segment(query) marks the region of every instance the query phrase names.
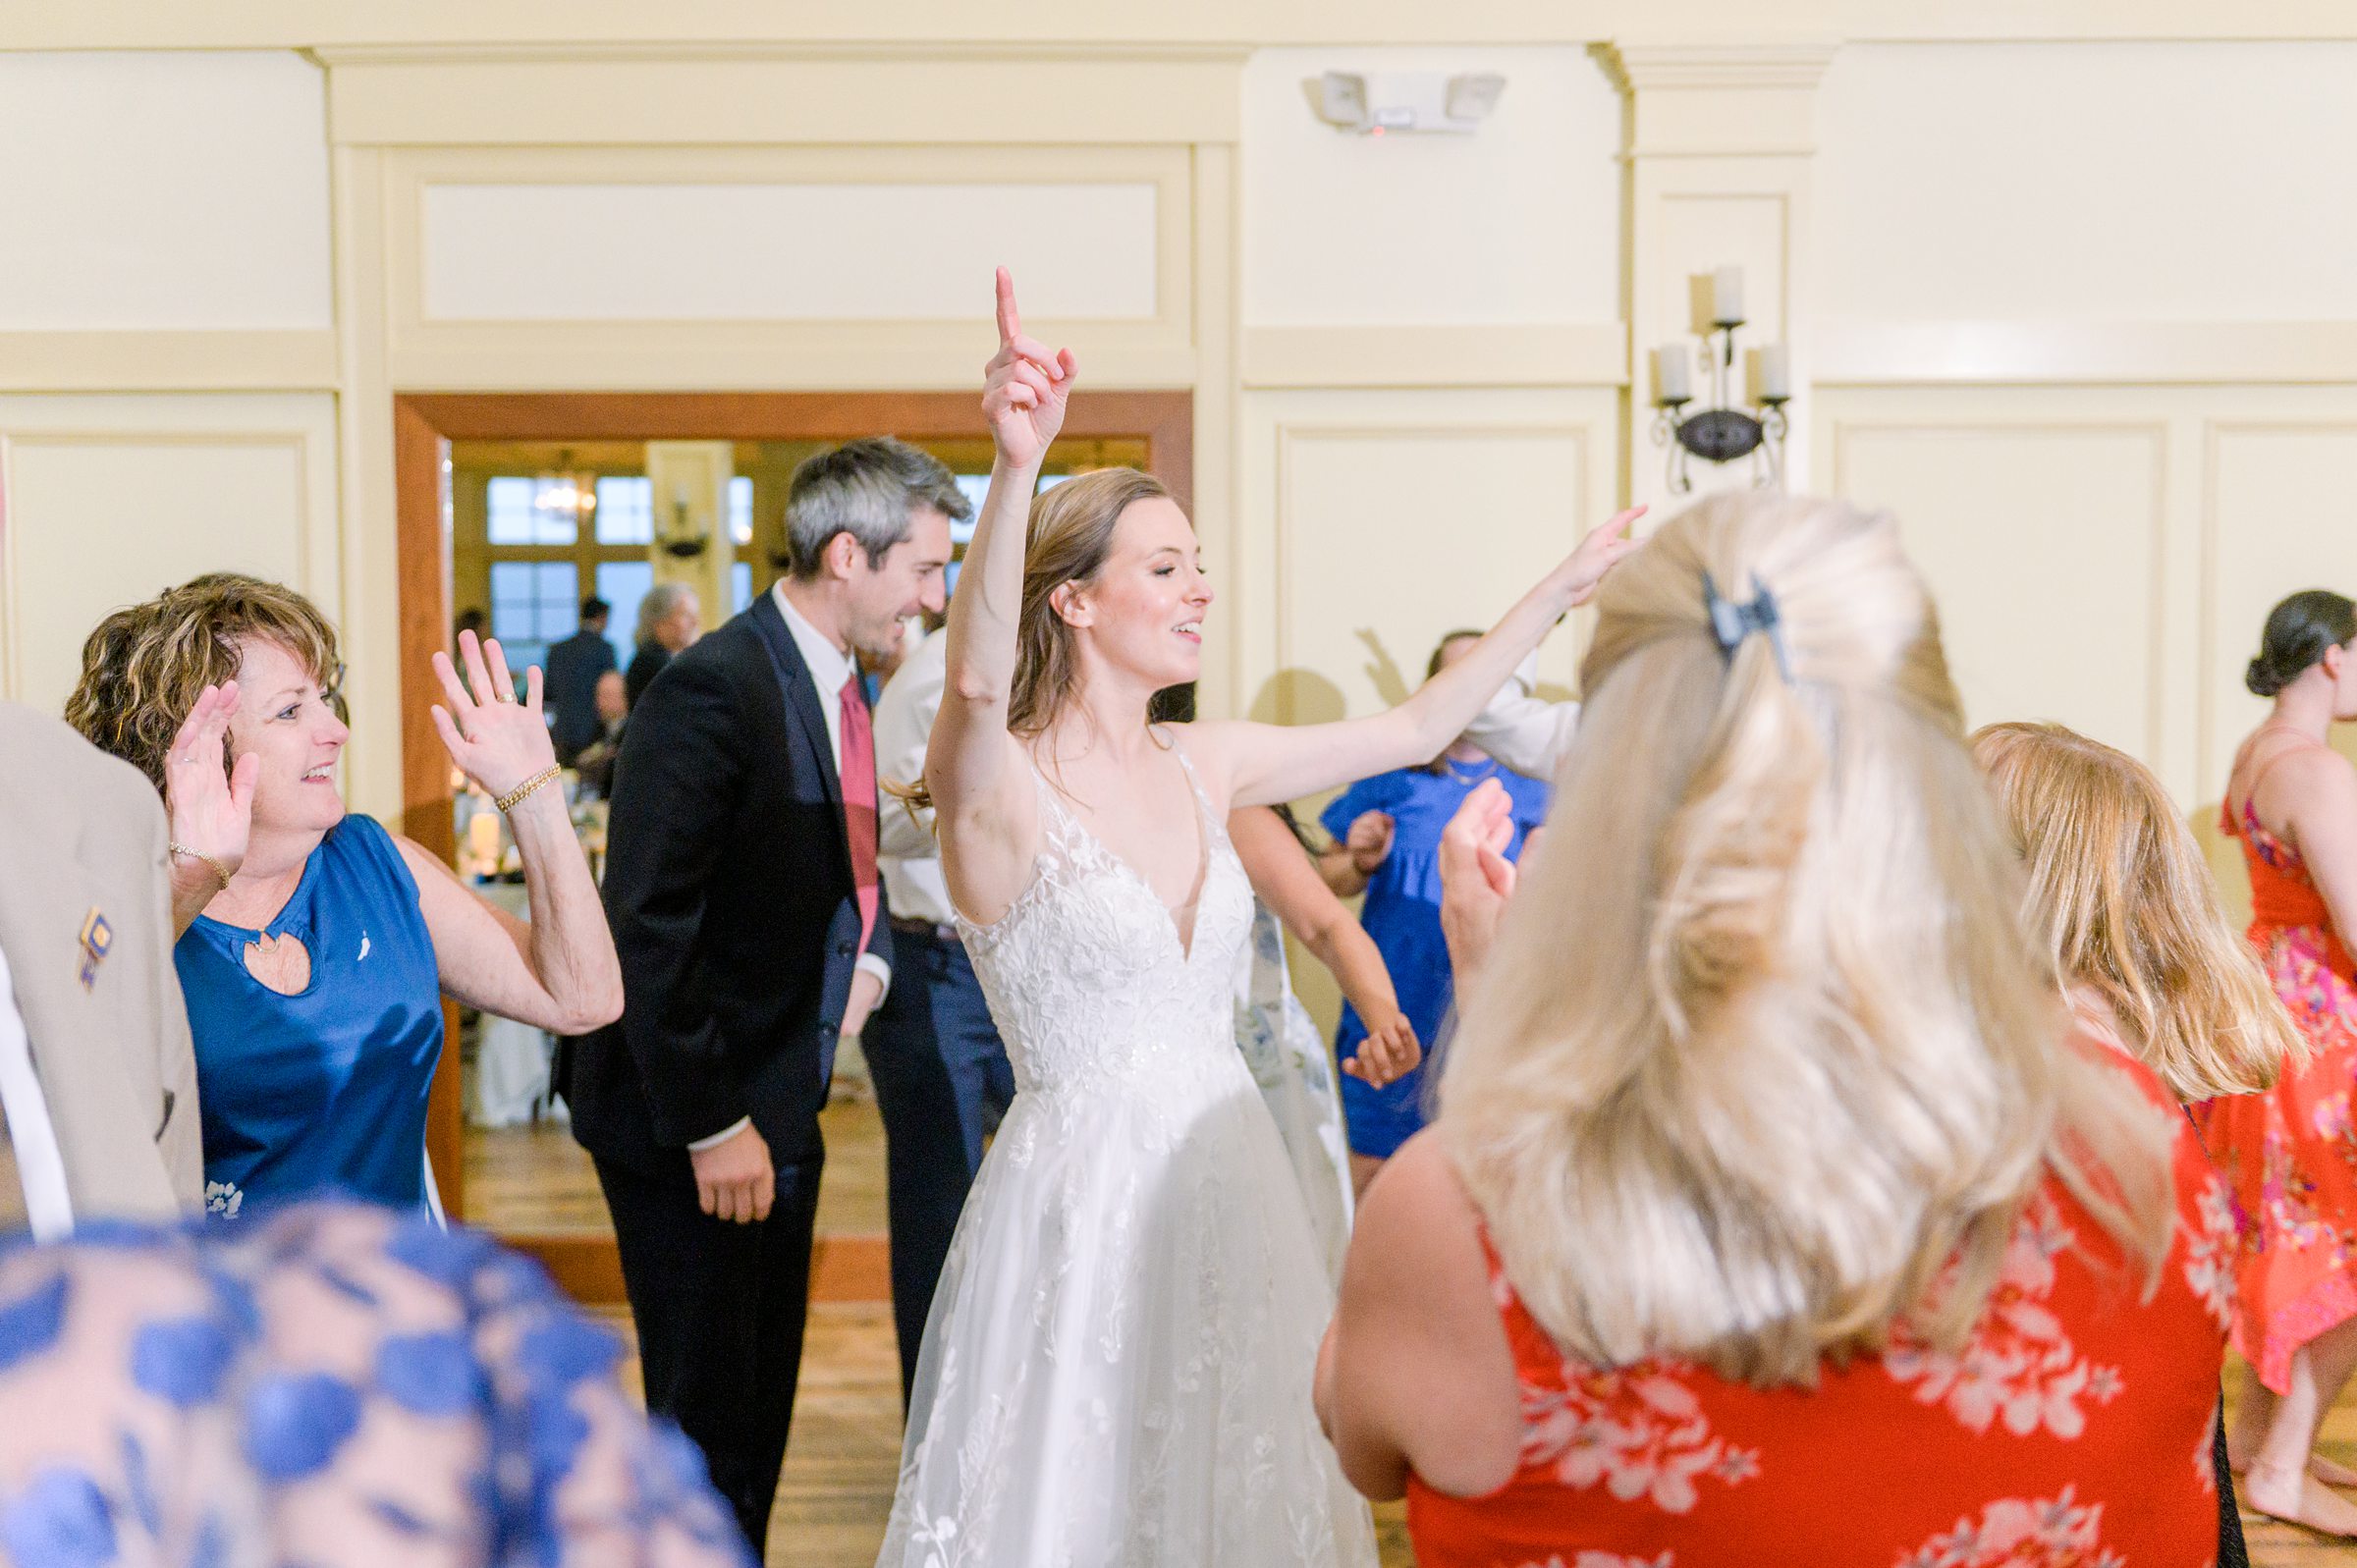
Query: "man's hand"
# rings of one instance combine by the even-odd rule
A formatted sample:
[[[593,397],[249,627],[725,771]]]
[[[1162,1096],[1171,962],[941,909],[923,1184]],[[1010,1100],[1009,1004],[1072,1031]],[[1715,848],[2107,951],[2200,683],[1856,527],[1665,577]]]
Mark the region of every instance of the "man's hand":
[[[689,1151],[702,1212],[727,1221],[741,1223],[765,1219],[771,1212],[775,1191],[775,1173],[768,1146],[756,1128],[748,1124],[733,1136],[707,1149]]]
[[[840,1033],[846,1038],[859,1035],[872,1012],[883,997],[883,986],[869,969],[855,970],[850,982]]]

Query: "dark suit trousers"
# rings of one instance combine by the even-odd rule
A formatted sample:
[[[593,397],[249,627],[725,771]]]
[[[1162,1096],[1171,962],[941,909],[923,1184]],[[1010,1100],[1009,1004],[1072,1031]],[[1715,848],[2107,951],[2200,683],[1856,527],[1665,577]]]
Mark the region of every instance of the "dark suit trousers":
[[[788,1441],[807,1315],[810,1252],[823,1155],[805,1163],[781,1166],[772,1211],[767,1220],[740,1225],[703,1215],[687,1158],[660,1175],[599,1157],[594,1162],[614,1223],[626,1288],[638,1337],[647,1408],[672,1419],[703,1450],[716,1488],[735,1512],[757,1560],[763,1559],[768,1525]]]
[[[982,1154],[984,1137],[1014,1097],[1012,1069],[965,951],[957,939],[894,929],[893,986],[860,1036],[886,1131],[892,1285],[905,1409],[928,1315],[956,1227]]]

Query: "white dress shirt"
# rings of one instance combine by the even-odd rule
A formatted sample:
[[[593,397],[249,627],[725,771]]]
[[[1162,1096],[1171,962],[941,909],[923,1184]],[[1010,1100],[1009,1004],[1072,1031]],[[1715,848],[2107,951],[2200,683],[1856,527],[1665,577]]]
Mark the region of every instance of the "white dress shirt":
[[[72,1208],[62,1154],[30,1053],[27,1030],[15,997],[11,972],[4,952],[0,952],[0,1113],[5,1115],[5,1135],[22,1188],[26,1217],[35,1239],[47,1241],[69,1234],[73,1227]]]
[[[874,727],[879,778],[904,786],[914,784],[922,775],[932,727],[941,705],[946,685],[946,626],[925,636],[886,685],[876,709]],[[894,914],[944,926],[955,924],[934,832],[932,809],[914,811],[895,799],[884,803],[879,833],[882,874]]]
[[[1464,737],[1507,770],[1550,783],[1573,742],[1580,706],[1576,701],[1551,701],[1532,694],[1536,681],[1536,657],[1534,652],[1465,729]]]
[[[831,752],[840,778],[843,772],[843,687],[856,671],[850,655],[807,621],[786,593],[784,577],[773,584],[772,597],[814,682],[827,730]],[[872,974],[880,984],[879,999],[891,984],[891,966],[880,956],[864,949],[857,957],[855,969]],[[750,1124],[748,1116],[713,1135],[688,1143],[690,1152],[701,1152],[732,1138]],[[881,877],[882,853],[879,847],[879,871]]]

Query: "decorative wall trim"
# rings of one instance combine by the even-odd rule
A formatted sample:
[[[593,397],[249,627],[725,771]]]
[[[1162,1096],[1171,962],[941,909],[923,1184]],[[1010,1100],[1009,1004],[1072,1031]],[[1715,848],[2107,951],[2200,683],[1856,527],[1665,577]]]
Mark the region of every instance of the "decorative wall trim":
[[[2357,321],[2155,323],[2020,320],[1823,323],[1809,348],[1809,381],[1819,386],[2299,384],[2357,383]]]
[[[701,42],[574,46],[319,47],[309,52],[329,70],[329,136],[333,143],[389,145],[1030,144],[1208,143],[1239,139],[1242,49],[1122,50],[1038,48],[1022,52]],[[1002,114],[976,114],[981,102],[1005,105]]]
[[[275,330],[0,330],[0,393],[156,391],[331,391],[338,386],[337,340],[333,328]]]
[[[1628,335],[1624,323],[1616,322],[1387,326],[1248,326],[1243,333],[1241,385],[1249,389],[1622,386],[1629,380]]]

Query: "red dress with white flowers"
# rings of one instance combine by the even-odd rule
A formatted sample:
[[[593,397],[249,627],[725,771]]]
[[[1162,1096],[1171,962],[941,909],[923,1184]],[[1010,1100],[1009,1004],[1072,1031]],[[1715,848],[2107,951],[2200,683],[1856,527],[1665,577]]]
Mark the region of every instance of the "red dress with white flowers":
[[[2357,1089],[2357,967],[2332,929],[2329,910],[2297,852],[2263,827],[2246,799],[2238,823],[2228,810],[2221,826],[2241,838],[2254,900],[2248,937],[2310,1049],[2310,1063],[2263,1094],[2222,1097],[2199,1108],[2203,1136],[2232,1185],[2237,1205],[2239,1304],[2233,1344],[2272,1390],[2287,1391],[2291,1357],[2302,1345],[2357,1315],[2357,1130],[2352,1129],[2352,1091]]]
[[[1824,1372],[1816,1388],[1756,1389],[1688,1364],[1660,1361],[1608,1372],[1569,1362],[1515,1297],[1492,1254],[1492,1276],[1521,1383],[1522,1464],[1507,1486],[1483,1498],[1453,1498],[1408,1478],[1408,1527],[1420,1568],[2203,1568],[2215,1560],[2220,1529],[2211,1448],[2225,1325],[2231,1311],[2231,1205],[2191,1128],[2144,1067],[2124,1063],[2172,1123],[2179,1223],[2156,1294],[2140,1300],[2141,1268],[2051,1175],[2025,1204],[1995,1290],[1968,1342],[1952,1355],[1907,1342]]]

